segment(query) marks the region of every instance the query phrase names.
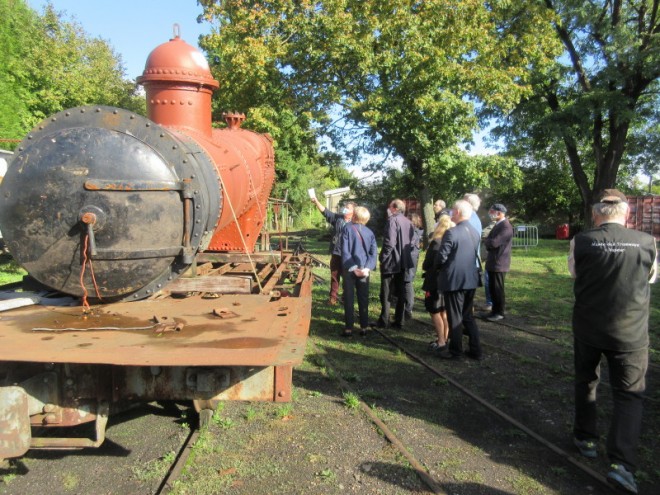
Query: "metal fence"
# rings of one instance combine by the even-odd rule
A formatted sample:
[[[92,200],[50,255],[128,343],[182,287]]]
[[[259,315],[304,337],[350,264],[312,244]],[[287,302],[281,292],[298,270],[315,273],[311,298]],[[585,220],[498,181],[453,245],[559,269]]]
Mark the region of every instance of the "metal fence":
[[[512,246],[514,247],[525,247],[523,248],[533,247],[538,245],[538,230],[537,226],[519,225],[521,226],[513,226],[514,234]]]

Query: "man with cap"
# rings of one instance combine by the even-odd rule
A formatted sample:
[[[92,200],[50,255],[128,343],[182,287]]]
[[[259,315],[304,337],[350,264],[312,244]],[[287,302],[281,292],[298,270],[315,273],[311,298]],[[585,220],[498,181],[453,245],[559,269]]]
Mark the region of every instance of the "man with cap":
[[[488,275],[488,286],[492,302],[492,309],[490,313],[485,315],[486,320],[494,322],[504,319],[505,311],[505,274],[510,270],[513,233],[513,227],[506,217],[507,209],[502,203],[494,203],[489,210],[489,217],[495,224],[483,242],[487,252],[486,263],[485,267]]]
[[[602,354],[607,360],[614,407],[606,448],[611,465],[607,477],[609,482],[629,493],[637,493],[635,478],[637,448],[640,434],[646,371],[648,366],[650,283],[656,280],[656,247],[654,238],[645,233],[626,228],[629,207],[625,195],[615,189],[606,189],[595,196],[595,203],[592,207],[593,228],[576,235],[569,245],[568,269],[573,277],[575,301],[572,322],[574,341],[575,381],[574,385],[575,403],[574,444],[583,456],[594,458],[598,456],[597,404],[597,388],[600,378],[600,363]]]

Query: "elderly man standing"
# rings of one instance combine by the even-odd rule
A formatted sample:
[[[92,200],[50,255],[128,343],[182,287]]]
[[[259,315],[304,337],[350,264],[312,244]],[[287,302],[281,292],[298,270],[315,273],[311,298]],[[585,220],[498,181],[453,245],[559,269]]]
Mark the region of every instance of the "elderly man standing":
[[[597,402],[597,389],[600,379],[600,363],[602,354],[607,359],[614,409],[606,446],[611,466],[607,476],[609,482],[630,493],[637,493],[635,478],[637,448],[640,434],[649,344],[648,326],[650,293],[649,284],[656,280],[656,246],[653,236],[625,228],[629,209],[625,195],[615,189],[607,189],[596,196],[592,211],[593,222],[596,227],[579,234],[571,241],[568,262],[569,271],[575,279],[574,286],[575,301],[573,319],[575,378],[575,409],[574,442],[582,455],[593,458],[598,456]]]
[[[486,268],[490,295],[492,302],[492,312],[486,316],[487,320],[494,322],[504,319],[505,309],[505,289],[504,285],[506,273],[510,270],[513,233],[513,228],[506,216],[507,209],[503,204],[495,203],[489,210],[489,217],[495,224],[484,241],[484,245],[487,251]]]
[[[460,200],[453,204],[451,219],[457,225],[446,231],[434,260],[434,266],[437,276],[438,290],[444,293],[449,329],[449,347],[447,352],[437,354],[444,359],[459,359],[463,357],[462,338],[464,326],[469,338],[469,349],[464,355],[477,360],[482,360],[482,350],[480,344],[479,330],[473,315],[473,302],[476,289],[479,285],[480,264],[478,255],[480,235],[468,222],[473,210],[468,201]]]
[[[478,211],[481,205],[481,201],[478,195],[471,193],[467,193],[463,196],[463,200],[467,201],[470,205],[472,207],[473,211],[469,218],[469,223],[478,233],[481,237],[483,227],[478,215]]]
[[[405,294],[405,279],[413,265],[412,254],[412,242],[416,239],[414,225],[404,216],[405,210],[405,203],[399,199],[395,199],[389,204],[387,212],[388,216],[382,247],[379,256],[381,276],[381,288],[380,293],[381,313],[377,323],[378,327],[385,328],[389,327],[390,305],[391,298],[396,298],[395,318],[392,327],[397,328],[402,328],[404,320],[404,312],[406,299]]]
[[[324,216],[327,222],[332,226],[333,230],[329,248],[331,254],[330,263],[330,274],[331,278],[328,304],[332,306],[336,305],[342,270],[341,238],[343,227],[352,219],[355,203],[351,202],[345,203],[340,212],[335,213],[325,208],[315,196],[311,199],[317,208]]]
[[[436,225],[439,220],[439,219],[443,212],[446,212],[446,203],[442,199],[438,199],[433,203],[434,218]]]

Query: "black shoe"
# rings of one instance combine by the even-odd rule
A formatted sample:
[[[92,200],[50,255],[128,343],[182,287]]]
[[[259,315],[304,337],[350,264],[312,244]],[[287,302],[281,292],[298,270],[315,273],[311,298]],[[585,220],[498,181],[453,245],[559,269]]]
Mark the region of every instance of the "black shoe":
[[[439,352],[435,355],[441,359],[448,360],[462,360],[462,355],[458,354],[454,354],[447,350],[441,352]]]
[[[402,323],[394,323],[389,327],[393,329],[401,330],[403,327]]]
[[[374,323],[371,324],[371,326],[375,326],[377,328],[388,328],[389,325],[384,321],[381,318]]]
[[[367,330],[366,328],[362,328],[360,331],[360,336],[364,336],[363,337],[367,335]]]
[[[413,319],[413,313],[411,312],[406,312],[404,315],[404,321],[409,321]]]
[[[481,354],[477,354],[473,352],[469,351],[464,352],[465,356],[471,359],[479,361],[483,360],[483,355]]]

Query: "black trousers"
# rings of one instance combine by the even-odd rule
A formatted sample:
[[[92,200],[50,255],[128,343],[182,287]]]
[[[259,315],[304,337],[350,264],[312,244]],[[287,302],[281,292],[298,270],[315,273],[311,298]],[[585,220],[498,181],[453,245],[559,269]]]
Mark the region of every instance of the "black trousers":
[[[345,329],[353,329],[355,317],[354,306],[354,296],[357,295],[360,329],[367,329],[369,324],[368,310],[369,288],[369,277],[358,278],[352,273],[345,271],[343,273],[343,292],[345,320]]]
[[[607,358],[609,377],[614,405],[612,419],[607,440],[607,452],[610,462],[622,464],[630,471],[634,473],[636,469],[637,451],[641,427],[643,406],[643,396],[645,389],[645,376],[648,365],[648,349],[629,352],[606,351],[575,340],[574,341],[575,386],[575,415],[574,434],[577,439],[597,441],[599,437],[597,423],[597,388],[600,381],[600,363],[602,354]]]
[[[462,355],[463,351],[462,341],[463,333],[463,327],[465,328],[469,338],[469,352],[475,356],[482,356],[482,351],[480,341],[479,330],[473,315],[473,302],[475,293],[475,289],[469,290],[450,291],[444,292],[445,304],[449,326],[449,352],[455,355]]]
[[[393,295],[396,299],[394,323],[397,325],[402,325],[406,300],[405,287],[404,272],[393,274],[381,274],[381,284],[380,293],[381,313],[379,318],[379,322],[387,326],[389,324],[390,306],[390,301]]]
[[[505,292],[505,280],[506,272],[500,272],[488,271],[488,280],[489,288],[492,304],[492,313],[504,316],[506,303]]]

